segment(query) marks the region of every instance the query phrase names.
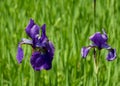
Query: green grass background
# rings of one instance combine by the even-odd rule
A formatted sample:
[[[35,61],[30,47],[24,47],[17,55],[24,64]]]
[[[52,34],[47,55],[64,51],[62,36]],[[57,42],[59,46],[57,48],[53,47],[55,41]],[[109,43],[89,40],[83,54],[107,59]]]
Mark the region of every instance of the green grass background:
[[[96,83],[100,86],[120,86],[120,61],[119,57],[120,53],[120,15],[120,0],[97,0],[96,5],[96,19],[94,22],[94,11],[93,0],[0,0],[0,86],[96,86]],[[30,18],[34,19],[36,23],[41,26],[44,22],[47,26],[46,31],[48,37],[53,43],[55,47],[55,53],[54,58],[52,64],[52,69],[48,71],[44,70],[38,72],[34,71],[30,64],[31,50],[32,48],[28,45],[23,45],[24,53],[25,55],[22,64],[18,64],[16,58],[17,46],[21,38],[29,38],[25,32],[25,28],[29,22]],[[102,50],[99,59],[98,82],[96,82],[96,76],[94,70],[92,49],[86,59],[82,59],[80,52],[82,46],[86,46],[90,44],[89,36],[93,35],[96,31],[100,32],[104,27],[108,37],[108,43],[114,48],[116,48],[117,54],[117,59],[113,61],[109,62],[106,60],[107,50]],[[94,29],[94,23],[96,23],[96,27]]]

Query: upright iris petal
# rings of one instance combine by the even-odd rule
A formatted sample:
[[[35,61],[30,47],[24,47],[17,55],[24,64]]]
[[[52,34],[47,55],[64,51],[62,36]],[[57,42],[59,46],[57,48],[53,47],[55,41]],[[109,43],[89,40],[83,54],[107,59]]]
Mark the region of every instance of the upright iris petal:
[[[29,37],[34,38],[35,38],[38,33],[39,36],[39,33],[40,27],[34,23],[34,22],[31,18],[30,21],[27,27],[26,28],[26,33],[27,33]]]
[[[96,45],[100,50],[105,43],[106,45],[106,38],[102,37],[105,35],[103,35],[99,32],[96,33],[90,37],[90,40],[94,43],[92,44]]]
[[[39,34],[40,27],[38,25],[34,25],[31,29],[30,34],[32,38],[32,39],[36,37],[36,35],[40,35]]]
[[[108,38],[106,32],[105,33],[104,29],[102,29],[103,35],[102,33],[102,37],[107,43]]]
[[[42,42],[42,43],[48,40],[47,39],[47,38],[45,30],[46,26],[45,24],[41,27],[42,31],[41,38],[40,37],[40,42]]]
[[[31,28],[36,24],[34,22],[31,18],[27,27],[26,26],[26,31],[27,35],[31,37],[31,33],[29,32],[31,32]]]

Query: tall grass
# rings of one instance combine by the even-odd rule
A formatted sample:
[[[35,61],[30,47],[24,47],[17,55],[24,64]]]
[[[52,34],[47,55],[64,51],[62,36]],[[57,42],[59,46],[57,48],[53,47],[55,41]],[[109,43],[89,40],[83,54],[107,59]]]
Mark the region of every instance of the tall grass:
[[[95,86],[96,82],[94,74],[93,57],[91,50],[89,54],[86,59],[82,59],[80,53],[81,46],[85,46],[89,45],[90,41],[88,38],[97,31],[101,31],[103,27],[107,33],[109,38],[108,43],[117,50],[117,59],[110,62],[106,61],[105,57],[108,51],[102,49],[99,59],[99,65],[100,67],[98,75],[98,82],[99,86],[120,86],[120,66],[119,68],[120,62],[119,56],[120,48],[120,17],[119,19],[120,11],[120,0],[96,0],[96,28],[94,28],[94,11],[93,0],[0,0],[0,56],[1,54],[0,61],[0,86]],[[29,38],[25,32],[25,28],[28,23],[30,18],[34,19],[37,24],[41,26],[42,24],[46,23],[47,27],[46,31],[48,37],[53,43],[55,47],[55,52],[54,59],[52,63],[52,69],[48,71],[44,70],[38,72],[33,70],[30,63],[31,52],[31,48],[27,45],[23,45],[25,55],[22,64],[18,64],[16,60],[16,55],[18,42],[23,38]]]

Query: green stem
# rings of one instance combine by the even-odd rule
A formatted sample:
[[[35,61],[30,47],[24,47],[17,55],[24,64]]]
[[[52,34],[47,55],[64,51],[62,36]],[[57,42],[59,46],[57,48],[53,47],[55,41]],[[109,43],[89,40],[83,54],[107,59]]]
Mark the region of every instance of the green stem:
[[[82,65],[84,66],[84,85],[82,86],[86,86],[86,64]],[[86,61],[86,60],[85,58],[83,63],[87,62]]]
[[[98,58],[97,57],[95,49],[94,50],[94,69],[96,82],[96,86],[98,86],[98,71],[99,67],[98,66],[98,61],[99,55],[100,57],[100,50],[99,53]]]
[[[37,81],[40,81],[40,72],[39,71],[35,71],[35,86],[39,86],[39,82]]]
[[[98,74],[96,74],[96,86],[98,86]]]
[[[94,50],[94,67],[96,75],[98,71],[98,66],[97,57],[95,49]]]

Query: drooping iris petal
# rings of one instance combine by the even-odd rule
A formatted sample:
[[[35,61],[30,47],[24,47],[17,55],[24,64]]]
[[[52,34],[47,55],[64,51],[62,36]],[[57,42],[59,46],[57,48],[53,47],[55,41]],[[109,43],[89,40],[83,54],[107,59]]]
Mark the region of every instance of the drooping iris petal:
[[[46,52],[46,53],[41,56],[47,57],[45,58],[45,62],[46,61],[44,65],[44,69],[48,70],[51,69],[52,65],[53,56],[48,52]]]
[[[43,64],[45,64],[45,60],[43,59],[42,58],[40,52],[34,52],[32,55],[32,56],[30,60],[31,64],[35,71],[36,70],[42,70],[43,68]]]
[[[46,46],[47,51],[51,60],[53,59],[54,51],[55,50],[53,45],[52,42],[49,41],[47,45]]]
[[[20,63],[21,63],[24,56],[23,50],[21,46],[23,45],[21,44],[25,44],[32,45],[32,41],[28,39],[23,38],[19,44],[18,47],[16,58],[19,64]]]
[[[48,54],[49,53],[42,54],[39,52],[35,52],[32,54],[31,61],[30,59],[31,64],[35,71],[36,69],[38,71],[44,69],[49,70],[51,67],[52,66],[51,61],[53,61],[48,58],[50,58]]]
[[[109,49],[111,49],[111,47],[106,43],[102,45],[102,48],[104,48],[108,50]]]
[[[81,50],[81,54],[84,59],[87,55],[88,55],[89,51],[91,48],[92,47],[83,47]]]
[[[22,49],[19,45],[18,47],[17,54],[16,58],[19,64],[20,63],[21,63],[24,56],[24,54]]]
[[[53,42],[49,42],[50,50],[47,52],[51,52],[53,56],[55,48],[54,47],[52,43]]]
[[[111,61],[115,59],[116,57],[116,49],[110,49],[106,59],[109,61]]]
[[[106,39],[105,35],[104,35],[99,32],[97,32],[89,38],[93,43],[95,45],[99,48],[97,49],[101,49],[104,44],[106,44],[107,39]]]
[[[40,27],[34,23],[34,22],[31,18],[30,21],[27,27],[26,28],[26,32],[28,35],[29,36],[33,39],[37,36],[36,35],[40,34],[39,33]]]
[[[103,48],[107,49],[109,52],[106,59],[109,61],[114,60],[116,57],[116,49],[114,49],[107,44],[104,44]]]

